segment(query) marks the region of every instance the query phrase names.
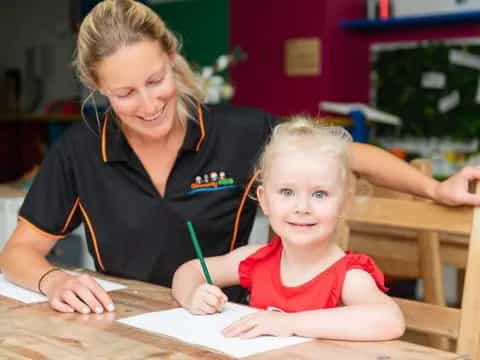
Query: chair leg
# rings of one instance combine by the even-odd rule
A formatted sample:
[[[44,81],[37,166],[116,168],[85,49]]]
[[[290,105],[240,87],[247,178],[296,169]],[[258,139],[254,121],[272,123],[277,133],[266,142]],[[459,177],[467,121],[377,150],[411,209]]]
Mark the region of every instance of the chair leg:
[[[424,301],[432,304],[444,306],[446,305],[444,290],[443,271],[440,256],[440,247],[439,234],[435,232],[423,232],[418,234],[419,254],[419,265],[424,287]],[[444,350],[449,350],[450,346],[448,338],[442,336],[429,334],[428,339],[429,345]]]
[[[463,293],[465,277],[465,269],[458,268],[456,272],[457,282],[457,304],[460,309],[461,306],[463,297]]]
[[[478,283],[480,276],[480,206],[474,209],[472,230],[469,242],[469,248],[462,302],[462,311],[461,315],[459,336],[457,344],[457,353],[462,354],[468,354],[473,359],[480,359],[480,353],[480,290]],[[476,194],[480,194],[480,182],[476,183]]]

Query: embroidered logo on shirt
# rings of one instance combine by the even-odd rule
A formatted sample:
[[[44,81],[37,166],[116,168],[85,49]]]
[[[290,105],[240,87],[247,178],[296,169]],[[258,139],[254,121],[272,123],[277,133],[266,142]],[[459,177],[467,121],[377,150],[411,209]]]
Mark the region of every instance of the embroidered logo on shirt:
[[[201,175],[195,177],[194,182],[190,186],[192,190],[187,193],[191,194],[199,192],[212,191],[222,190],[230,188],[235,188],[236,186],[233,178],[227,177],[224,171],[217,172],[213,171],[205,175],[199,176]]]

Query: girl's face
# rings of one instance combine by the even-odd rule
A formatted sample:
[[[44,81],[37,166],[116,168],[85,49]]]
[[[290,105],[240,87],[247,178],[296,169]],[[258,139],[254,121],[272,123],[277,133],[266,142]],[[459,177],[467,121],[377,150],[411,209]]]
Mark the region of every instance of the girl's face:
[[[172,66],[172,60],[162,49],[158,42],[149,40],[144,40],[134,44],[121,47],[115,53],[104,59],[98,64],[97,69],[100,90],[109,100],[113,109],[121,121],[126,132],[147,139],[156,139],[164,137],[170,133],[174,127],[176,121],[178,121],[176,107],[176,86]]]
[[[274,231],[286,242],[295,246],[307,246],[332,239],[336,229],[338,221],[343,209],[345,186],[345,179],[341,176],[340,160],[335,157],[321,156],[292,151],[273,155],[269,160],[269,164],[263,185],[258,187],[257,194],[261,206],[264,212],[269,218],[270,224]]]

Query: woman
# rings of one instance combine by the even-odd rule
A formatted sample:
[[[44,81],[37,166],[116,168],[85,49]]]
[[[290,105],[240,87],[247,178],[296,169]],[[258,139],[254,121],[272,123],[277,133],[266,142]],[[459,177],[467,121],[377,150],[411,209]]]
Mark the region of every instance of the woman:
[[[206,257],[226,253],[232,246],[245,244],[252,226],[256,205],[245,200],[249,181],[248,175],[258,153],[277,121],[270,116],[259,111],[222,106],[201,105],[202,94],[190,68],[179,53],[177,40],[159,17],[147,7],[132,0],[105,0],[97,5],[84,20],[79,31],[75,64],[80,78],[86,86],[105,95],[113,109],[105,116],[97,134],[84,124],[74,125],[50,151],[20,211],[19,223],[0,256],[1,271],[14,282],[47,295],[52,308],[62,312],[100,312],[114,310],[113,302],[107,293],[88,275],[75,276],[53,268],[45,258],[57,241],[83,221],[86,228],[88,244],[98,270],[108,274],[148,281],[169,287],[176,267],[195,257],[185,223],[192,220]],[[467,168],[445,182],[439,183],[422,175],[384,151],[368,145],[354,144],[352,148],[352,169],[375,183],[454,205],[463,203],[478,204],[480,200],[467,193],[468,180],[480,177],[479,169]]]

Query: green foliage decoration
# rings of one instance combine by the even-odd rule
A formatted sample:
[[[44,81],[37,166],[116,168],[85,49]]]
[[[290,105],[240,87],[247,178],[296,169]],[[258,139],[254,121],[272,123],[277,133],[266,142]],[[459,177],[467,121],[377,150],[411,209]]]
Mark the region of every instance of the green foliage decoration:
[[[423,42],[418,46],[410,48],[403,48],[375,51],[372,61],[372,69],[374,73],[375,106],[379,109],[400,116],[403,122],[403,126],[400,131],[400,135],[409,135],[419,137],[451,137],[455,139],[461,139],[477,137],[480,133],[480,104],[476,103],[475,98],[479,84],[480,70],[453,64],[449,60],[449,50],[454,49],[480,56],[480,42],[467,44],[449,43],[443,41]],[[421,84],[422,76],[424,72],[438,72],[446,75],[446,87],[442,89],[433,89],[423,88]],[[460,93],[460,104],[449,112],[443,113],[438,110],[438,100],[456,90]],[[389,135],[390,128],[378,126],[377,135]]]

